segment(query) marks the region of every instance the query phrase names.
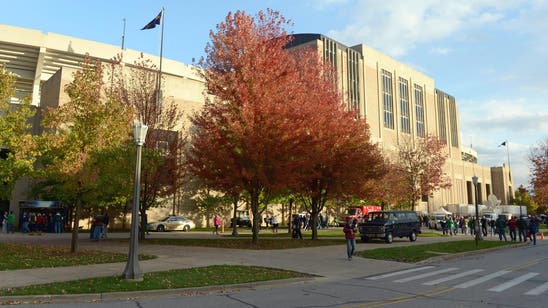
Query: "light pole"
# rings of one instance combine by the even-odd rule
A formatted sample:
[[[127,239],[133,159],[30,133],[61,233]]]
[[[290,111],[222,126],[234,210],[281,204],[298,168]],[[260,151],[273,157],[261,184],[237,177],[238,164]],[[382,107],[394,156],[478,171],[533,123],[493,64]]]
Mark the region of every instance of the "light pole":
[[[519,217],[520,219],[523,214],[521,212],[521,195],[518,195],[518,200],[519,204],[518,202],[519,210]]]
[[[135,123],[133,127],[134,131],[134,139],[136,146],[136,162],[134,182],[133,207],[132,212],[132,217],[130,237],[130,246],[127,264],[123,274],[124,279],[129,280],[143,280],[143,274],[140,267],[138,257],[138,237],[139,215],[140,182],[141,168],[141,151],[147,134],[148,126],[139,121],[138,123]]]
[[[474,187],[475,201],[475,238],[476,248],[478,247],[479,243],[480,226],[478,208],[478,192],[477,190],[478,178],[475,174],[472,178],[473,183]]]

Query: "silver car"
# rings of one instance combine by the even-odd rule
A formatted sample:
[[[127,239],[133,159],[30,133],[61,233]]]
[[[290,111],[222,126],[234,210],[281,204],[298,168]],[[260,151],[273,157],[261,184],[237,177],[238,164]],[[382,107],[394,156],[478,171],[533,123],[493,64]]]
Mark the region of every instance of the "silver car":
[[[194,222],[187,218],[180,216],[168,216],[156,222],[152,222],[147,225],[149,231],[156,231],[160,232],[169,231],[189,231],[196,227]]]

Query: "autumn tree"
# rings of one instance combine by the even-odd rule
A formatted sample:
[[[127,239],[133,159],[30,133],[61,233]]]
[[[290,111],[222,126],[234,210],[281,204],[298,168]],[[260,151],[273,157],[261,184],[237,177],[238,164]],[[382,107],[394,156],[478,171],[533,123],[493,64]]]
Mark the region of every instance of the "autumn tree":
[[[368,204],[380,205],[385,210],[391,209],[394,205],[398,206],[402,204],[406,201],[408,201],[406,193],[405,171],[399,164],[391,162],[387,157],[384,157],[384,173],[380,179],[370,179],[365,182],[361,195],[366,197],[363,200]]]
[[[164,98],[161,91],[157,88],[159,75],[157,68],[153,63],[142,55],[130,66],[122,66],[122,56],[117,56],[112,60],[109,79],[111,80],[110,91],[124,104],[136,111],[136,117],[149,127],[143,150],[143,158],[142,181],[140,208],[141,226],[145,223],[145,216],[148,209],[159,206],[166,197],[174,195],[180,184],[178,180],[182,178],[181,157],[184,145],[183,127],[181,125],[184,114],[173,100]],[[140,228],[140,239],[145,238],[145,228]]]
[[[127,146],[130,133],[130,125],[133,118],[132,110],[123,105],[106,90],[101,62],[86,58],[82,65],[82,69],[75,73],[73,81],[66,86],[65,91],[70,98],[69,102],[56,108],[50,108],[45,111],[42,126],[45,130],[42,136],[43,155],[41,161],[44,166],[41,175],[44,179],[56,184],[54,189],[62,192],[66,199],[61,201],[70,202],[73,213],[74,224],[72,230],[71,252],[76,252],[78,248],[78,236],[80,213],[84,201],[91,202],[90,196],[97,196],[100,173],[99,165],[105,160],[103,153],[118,147]]]
[[[513,204],[521,206],[526,206],[527,210],[527,213],[533,213],[537,212],[538,209],[540,209],[540,213],[544,213],[543,208],[541,205],[540,208],[533,198],[527,188],[526,188],[522,185],[520,185],[515,191],[514,195],[515,196],[510,199],[510,204]],[[547,207],[544,207],[544,211],[545,209]]]
[[[35,139],[32,134],[32,127],[31,120],[35,113],[29,102],[28,98],[21,98],[19,104],[11,104],[10,102],[15,96],[16,89],[15,84],[15,76],[10,73],[0,64],[0,184],[0,200],[9,200],[16,181],[22,177],[31,173],[37,155]]]
[[[308,136],[311,140],[310,147],[303,157],[308,163],[304,164],[298,177],[298,185],[295,187],[311,216],[311,221],[316,222],[318,216],[330,198],[339,199],[349,198],[361,194],[364,183],[369,179],[379,179],[384,172],[383,158],[379,149],[370,142],[369,127],[364,119],[358,119],[355,110],[347,110],[338,94],[335,81],[335,74],[328,62],[324,63],[315,50],[298,50],[293,53],[298,61],[300,77],[298,86],[307,90],[301,93],[305,95],[298,101],[314,106],[316,111],[306,124]],[[317,239],[317,224],[312,223],[312,239]]]
[[[415,211],[416,203],[422,196],[428,195],[437,190],[451,188],[451,183],[449,177],[443,173],[443,166],[448,156],[443,151],[445,143],[433,136],[427,136],[423,138],[417,138],[413,140],[405,140],[401,142],[398,148],[398,160],[405,183],[405,191],[411,210]]]
[[[206,58],[200,61],[201,71],[207,94],[204,108],[191,117],[191,132],[190,145],[186,155],[190,171],[195,175],[210,181],[216,190],[234,196],[244,193],[248,195],[253,216],[253,242],[257,243],[260,224],[259,218],[266,205],[276,193],[281,191],[297,178],[298,172],[307,161],[303,159],[311,140],[307,133],[308,119],[314,112],[314,107],[302,102],[298,86],[299,76],[295,60],[284,47],[291,39],[282,27],[289,23],[278,13],[268,9],[267,12],[260,11],[254,18],[243,12],[229,13],[224,21],[217,25],[216,32],[210,31],[211,40],[206,47]]]
[[[534,195],[534,200],[541,206],[548,206],[548,138],[545,138],[543,142],[532,148],[529,156],[529,160],[531,164],[531,176],[530,181]]]

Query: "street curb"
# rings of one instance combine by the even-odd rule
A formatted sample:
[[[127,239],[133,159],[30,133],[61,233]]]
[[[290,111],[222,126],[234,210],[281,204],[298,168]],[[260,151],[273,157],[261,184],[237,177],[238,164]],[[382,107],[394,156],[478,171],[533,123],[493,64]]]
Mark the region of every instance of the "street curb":
[[[435,263],[440,261],[449,260],[455,259],[467,256],[483,254],[489,252],[506,249],[520,247],[529,245],[525,243],[514,243],[516,244],[509,245],[490,248],[473,251],[462,252],[460,253],[456,253],[432,257],[428,259],[414,263],[414,264],[421,265]]]
[[[0,305],[42,304],[79,302],[99,302],[109,300],[126,300],[130,301],[142,298],[149,297],[176,296],[186,296],[203,295],[213,293],[230,293],[244,289],[246,290],[266,288],[280,285],[303,284],[320,277],[314,276],[312,277],[303,277],[278,280],[264,281],[236,284],[174,289],[149,290],[125,292],[91,293],[89,294],[70,294],[48,295],[20,296],[6,296],[0,297]]]

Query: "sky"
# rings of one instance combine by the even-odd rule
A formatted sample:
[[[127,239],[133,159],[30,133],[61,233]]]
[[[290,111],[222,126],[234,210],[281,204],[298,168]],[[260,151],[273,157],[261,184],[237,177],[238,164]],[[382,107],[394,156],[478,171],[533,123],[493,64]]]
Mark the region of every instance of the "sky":
[[[124,23],[126,19],[125,47],[156,55],[160,53],[160,29],[141,31],[143,27],[165,8],[163,57],[191,64],[203,57],[210,31],[230,13],[240,10],[252,15],[268,8],[276,10],[293,23],[286,30],[290,33],[317,33],[326,35],[348,46],[366,44],[433,78],[437,88],[455,97],[458,103],[461,127],[461,143],[477,151],[480,165],[499,166],[510,163],[516,188],[520,185],[529,186],[530,168],[528,156],[532,148],[548,137],[548,17],[548,0],[450,0],[270,0],[256,1],[203,0],[197,1],[109,0],[79,1],[69,0],[0,0],[4,13],[0,18],[0,23],[50,32],[121,46]],[[505,140],[507,146],[500,146]]]

